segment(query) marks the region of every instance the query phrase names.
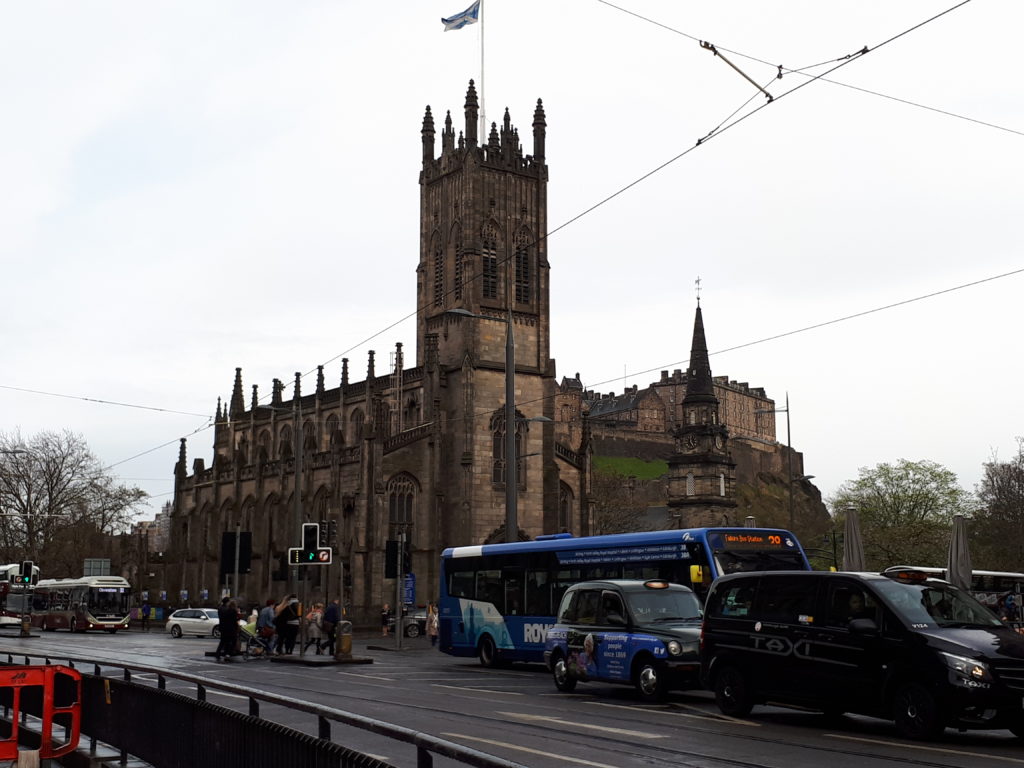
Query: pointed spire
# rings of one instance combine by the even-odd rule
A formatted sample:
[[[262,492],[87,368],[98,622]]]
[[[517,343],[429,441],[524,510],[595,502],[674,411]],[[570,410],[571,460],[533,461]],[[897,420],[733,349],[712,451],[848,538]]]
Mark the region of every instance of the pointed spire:
[[[443,132],[442,133],[442,154],[449,152],[454,150],[454,133],[450,110],[448,110],[446,115]]]
[[[682,403],[686,404],[703,402],[718,403],[714,393],[713,383],[701,309],[698,305],[696,310],[688,373],[686,394]]]
[[[372,385],[373,380],[375,377],[375,367],[374,360],[376,351],[370,350],[368,354],[367,384],[367,386]]]
[[[349,360],[347,357],[342,359],[342,367],[341,386],[346,388],[349,384]]]
[[[259,399],[258,396],[258,385],[252,385],[252,390],[251,403],[250,410],[254,410],[257,408]]]
[[[500,149],[500,141],[497,129],[496,123],[492,122],[488,140],[488,146],[492,151],[496,151]]]
[[[316,394],[321,397],[325,391],[325,386],[323,370],[323,365],[317,365],[317,371]]]
[[[178,460],[175,467],[175,473],[183,476],[187,473],[186,460],[187,462],[186,442],[186,438],[181,438],[180,440]]]
[[[235,376],[230,405],[230,417],[234,419],[240,416],[245,411],[243,391],[242,390],[242,378],[241,374],[242,370],[239,366],[235,368]]]
[[[423,150],[423,164],[425,168],[434,161],[434,143],[435,131],[430,106],[427,105],[424,117],[421,131]]]
[[[542,104],[542,100],[538,98],[533,123],[533,130],[534,140],[533,155],[536,161],[543,162],[545,157],[545,147],[546,125],[545,113]]]
[[[272,385],[272,396],[271,405],[281,405],[283,401],[282,395],[283,389],[283,383],[279,378],[274,378]]]
[[[471,148],[476,147],[478,142],[477,126],[478,120],[478,108],[477,93],[474,85],[474,81],[471,78],[467,92],[465,106],[465,141],[467,146]]]
[[[219,396],[217,399],[217,406],[216,410],[215,423],[219,424],[222,420],[221,398]]]
[[[396,371],[400,372],[404,370],[403,342],[396,342],[395,365]]]
[[[294,389],[294,399],[299,400],[301,397],[301,380],[302,376],[301,372],[295,372]]]

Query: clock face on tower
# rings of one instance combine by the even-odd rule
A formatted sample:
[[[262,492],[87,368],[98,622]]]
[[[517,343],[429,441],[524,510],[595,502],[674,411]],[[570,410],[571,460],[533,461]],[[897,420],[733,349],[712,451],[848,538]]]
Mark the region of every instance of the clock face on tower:
[[[714,439],[714,443],[716,448],[720,450],[723,447],[724,443],[723,439],[721,435],[716,435]]]
[[[696,435],[692,434],[689,434],[685,436],[683,441],[685,446],[690,449],[696,448],[698,444],[698,439]]]

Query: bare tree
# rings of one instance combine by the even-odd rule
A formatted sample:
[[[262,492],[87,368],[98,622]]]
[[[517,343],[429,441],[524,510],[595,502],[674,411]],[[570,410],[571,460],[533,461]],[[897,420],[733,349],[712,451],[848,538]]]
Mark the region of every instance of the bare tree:
[[[976,488],[980,509],[971,525],[979,552],[977,566],[985,569],[1019,571],[1024,560],[1024,438],[1017,437],[1017,453],[1008,461],[999,461],[997,455],[984,464],[984,473],[981,481]]]
[[[120,485],[102,467],[80,435],[65,431],[60,433],[42,432],[25,441],[19,432],[0,435],[0,561],[11,562],[27,559],[39,562],[47,573],[75,573],[81,570],[82,559],[101,549],[104,537],[127,529],[135,511],[147,495],[140,488]]]
[[[617,471],[595,471],[592,478],[591,497],[594,503],[594,533],[598,535],[647,530],[643,516],[646,506],[643,494],[636,493],[636,478],[628,477]]]

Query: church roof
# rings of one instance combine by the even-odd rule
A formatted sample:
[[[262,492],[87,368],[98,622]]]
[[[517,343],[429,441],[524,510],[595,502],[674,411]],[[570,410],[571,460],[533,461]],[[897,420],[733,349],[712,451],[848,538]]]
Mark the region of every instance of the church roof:
[[[701,308],[699,304],[696,309],[689,364],[687,372],[687,390],[683,401],[684,405],[694,403],[718,403],[714,393],[713,379],[709,359]]]

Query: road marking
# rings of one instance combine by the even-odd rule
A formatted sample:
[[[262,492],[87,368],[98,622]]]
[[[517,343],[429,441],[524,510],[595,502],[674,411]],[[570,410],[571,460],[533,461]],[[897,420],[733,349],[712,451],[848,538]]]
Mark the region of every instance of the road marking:
[[[207,695],[216,695],[226,697],[239,699],[244,700],[249,700],[249,696],[242,695],[226,692],[210,688],[212,689],[207,689]]]
[[[667,735],[602,726],[570,721],[544,715],[533,715],[521,713],[505,712],[496,713],[512,719],[518,719],[528,721],[538,721],[548,723],[555,723],[568,726],[575,729],[584,728],[597,731],[619,735],[650,739],[658,739],[667,738]]]
[[[343,674],[350,677],[354,677],[368,679],[378,680],[390,682],[394,682],[394,678],[392,678],[376,675],[370,675],[355,673],[350,673],[344,672]]]
[[[632,710],[640,710],[654,714],[662,714],[670,716],[706,720],[720,723],[726,721],[740,725],[755,727],[761,727],[760,723],[744,720],[723,715],[710,714],[696,706],[677,704],[672,704],[671,707],[676,707],[692,709],[702,714],[692,714],[681,712],[674,712],[669,708],[653,706],[630,706],[611,704],[603,702],[590,701],[585,703],[595,706]]]
[[[517,692],[513,692],[463,686],[455,686],[439,684],[434,683],[430,687],[434,687],[452,689],[462,691],[480,692],[501,694],[513,696],[521,696],[524,694]]]
[[[440,735],[449,738],[461,739],[467,741],[483,743],[492,746],[503,747],[512,750],[548,757],[552,756],[550,751],[539,750],[499,741],[449,732],[445,732]],[[588,766],[595,768],[619,768],[618,766],[605,764],[562,755],[558,755],[557,759],[567,762],[575,763]]]
[[[1024,764],[1024,759],[981,753],[927,746],[917,743],[911,744],[837,734],[822,734],[828,737],[877,745],[905,748],[909,748],[915,751],[921,750],[953,755],[973,757],[1019,764]]]

